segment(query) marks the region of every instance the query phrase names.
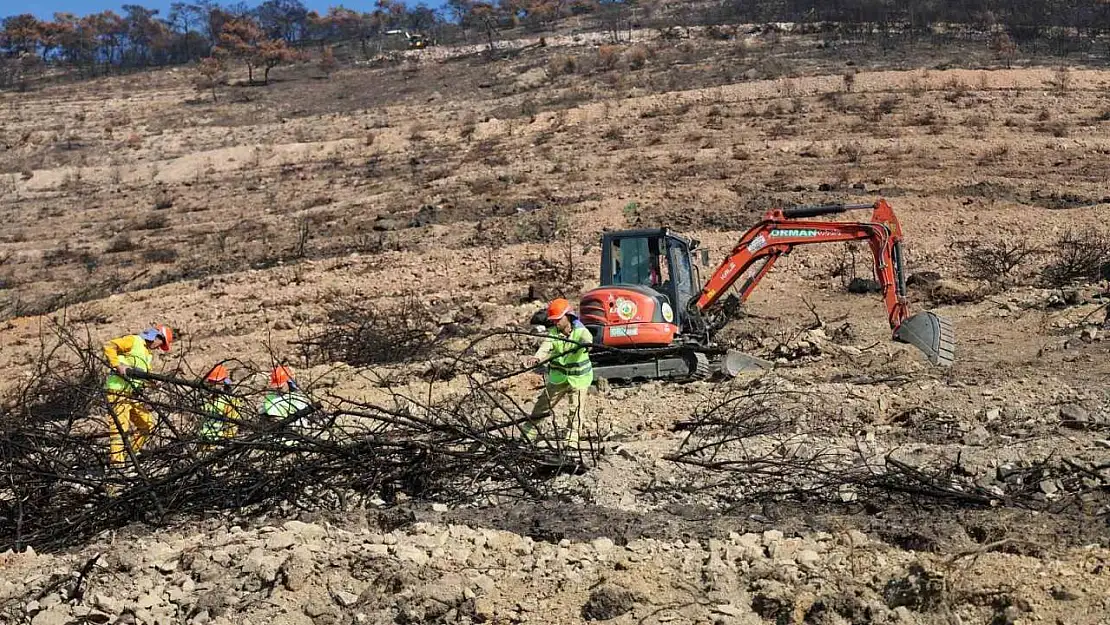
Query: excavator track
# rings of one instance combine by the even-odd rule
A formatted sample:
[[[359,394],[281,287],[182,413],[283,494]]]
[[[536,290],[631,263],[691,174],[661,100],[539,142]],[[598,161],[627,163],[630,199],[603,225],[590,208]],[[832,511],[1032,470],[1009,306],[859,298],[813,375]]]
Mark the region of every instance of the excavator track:
[[[688,375],[690,380],[700,380],[707,379],[711,374],[711,369],[710,362],[706,354],[699,352],[690,352],[686,359],[690,368]]]
[[[612,380],[631,381],[660,379],[680,382],[705,379],[712,375],[712,369],[708,356],[704,353],[688,349],[672,355],[650,358],[641,361],[602,365],[594,364],[594,377]]]

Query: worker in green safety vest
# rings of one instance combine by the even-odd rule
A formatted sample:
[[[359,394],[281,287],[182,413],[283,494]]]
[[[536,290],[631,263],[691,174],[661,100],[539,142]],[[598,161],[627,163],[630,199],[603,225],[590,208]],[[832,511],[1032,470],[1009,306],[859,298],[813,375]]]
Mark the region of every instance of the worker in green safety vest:
[[[534,441],[539,437],[539,427],[543,420],[554,415],[561,408],[561,415],[555,416],[556,441],[572,449],[578,447],[581,424],[584,418],[589,387],[593,380],[593,370],[589,355],[589,347],[593,341],[591,333],[574,314],[569,301],[560,298],[551,301],[547,309],[547,320],[555,324],[548,330],[548,336],[534,356],[536,363],[546,362],[547,372],[544,389],[537,398],[528,421],[520,427],[526,439]]]
[[[284,365],[274,367],[271,372],[269,382],[270,390],[264,397],[260,411],[262,415],[277,421],[281,421],[312,406],[310,399],[298,388],[292,368]],[[307,414],[285,425],[291,430],[304,430],[308,424]],[[288,446],[295,446],[296,442],[293,438],[287,438],[283,443]]]
[[[209,392],[204,401],[202,409],[204,417],[199,430],[199,437],[208,444],[235,437],[242,418],[242,401],[231,394],[233,384],[230,372],[223,363],[214,366],[205,377],[204,383]]]
[[[290,416],[311,406],[311,401],[304,393],[300,391],[296,382],[292,368],[287,366],[277,366],[272,369],[269,381],[270,390],[264,397],[260,412],[265,416],[280,420]],[[303,419],[298,419],[293,425],[303,423]]]

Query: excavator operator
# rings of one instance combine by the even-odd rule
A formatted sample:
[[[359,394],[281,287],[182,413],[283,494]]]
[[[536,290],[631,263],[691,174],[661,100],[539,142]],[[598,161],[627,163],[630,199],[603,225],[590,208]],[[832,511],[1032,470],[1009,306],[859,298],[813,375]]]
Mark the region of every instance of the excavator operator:
[[[614,275],[614,283],[619,284],[638,284],[658,289],[666,282],[666,271],[657,240],[648,240],[646,255],[643,248],[630,250],[629,258],[624,258],[619,240],[613,242]],[[628,275],[624,275],[625,265],[627,265]]]

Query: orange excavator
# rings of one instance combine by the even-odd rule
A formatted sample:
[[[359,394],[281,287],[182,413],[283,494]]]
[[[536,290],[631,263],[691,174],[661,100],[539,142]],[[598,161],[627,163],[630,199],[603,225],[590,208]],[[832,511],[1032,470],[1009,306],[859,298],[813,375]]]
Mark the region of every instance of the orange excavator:
[[[598,345],[616,349],[594,349],[591,354],[596,377],[629,380],[664,378],[683,380],[706,378],[716,371],[732,376],[757,360],[716,344],[713,337],[735,313],[778,260],[800,245],[866,241],[871,249],[894,340],[918,347],[933,365],[948,366],[954,361],[954,331],[950,322],[927,310],[910,316],[904,271],[901,227],[890,205],[883,198],[872,204],[806,206],[768,211],[761,221],[743,235],[733,250],[703,285],[691,257],[700,243],[664,228],[605,232],[602,237],[602,263],[600,286],[582,295],[578,314]],[[870,222],[840,222],[816,220],[811,218],[863,209],[873,210]],[[736,295],[722,296],[743,276]],[[701,249],[701,265],[709,265],[708,251]]]

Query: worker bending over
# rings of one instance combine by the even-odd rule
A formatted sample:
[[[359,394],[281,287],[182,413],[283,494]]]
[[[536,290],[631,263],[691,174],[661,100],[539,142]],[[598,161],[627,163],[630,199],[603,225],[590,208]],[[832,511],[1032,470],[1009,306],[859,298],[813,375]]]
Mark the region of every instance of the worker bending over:
[[[128,376],[131,370],[146,373],[151,370],[154,350],[169,352],[173,339],[173,331],[169,326],[157,325],[137,335],[130,335],[114,339],[105,344],[103,350],[109,364],[114,370],[106,379],[107,400],[113,417],[110,438],[110,458],[113,465],[122,465],[127,458],[126,437],[132,454],[140,451],[148,440],[155,425],[154,413],[136,397],[145,381]]]
[[[574,314],[568,301],[562,298],[551,301],[547,309],[547,319],[555,325],[548,330],[548,335],[535,355],[536,363],[547,361],[547,375],[544,389],[537,398],[529,421],[522,425],[523,434],[529,440],[535,440],[538,435],[538,425],[545,419],[554,415],[563,403],[562,417],[555,416],[555,430],[567,447],[576,449],[579,439],[579,431],[585,412],[588,390],[593,380],[593,371],[588,350],[593,341],[591,333]]]
[[[262,415],[276,418],[283,419],[307,408],[311,405],[309,398],[298,389],[293,370],[287,366],[278,366],[272,369],[269,380],[270,390],[264,398],[261,409]]]
[[[205,377],[204,383],[209,392],[202,408],[204,418],[199,431],[200,438],[207,442],[213,442],[234,437],[238,431],[238,426],[241,419],[242,401],[231,394],[233,382],[229,370],[221,363],[212,368]]]
[[[260,411],[262,415],[279,420],[283,420],[312,406],[310,399],[299,390],[292,368],[285,366],[278,366],[272,369],[269,381],[270,391],[265,395]],[[305,418],[309,410],[301,417],[284,425],[291,429],[302,429],[307,422]],[[286,446],[295,446],[295,441],[291,438],[285,441]]]

